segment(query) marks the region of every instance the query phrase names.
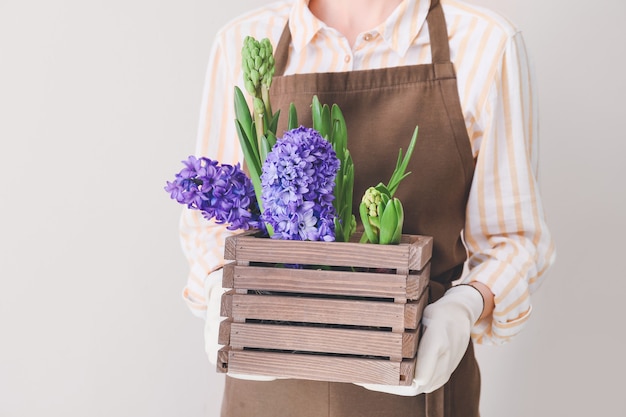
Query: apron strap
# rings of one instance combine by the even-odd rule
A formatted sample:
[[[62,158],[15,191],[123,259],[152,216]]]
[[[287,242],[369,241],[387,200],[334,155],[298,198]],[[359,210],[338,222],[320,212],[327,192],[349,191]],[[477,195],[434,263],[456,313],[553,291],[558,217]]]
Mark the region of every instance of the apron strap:
[[[439,0],[432,0],[427,19],[431,48],[431,58],[433,64],[446,63],[450,62],[450,56],[448,35],[446,22],[441,4]]]
[[[450,63],[450,54],[447,28],[441,4],[439,0],[432,0],[427,19],[430,41],[431,39],[431,59],[433,64]],[[289,54],[289,49],[291,42],[291,34],[289,26],[290,22],[288,20],[284,28],[275,51],[275,71],[274,76],[283,76],[287,65]],[[454,74],[439,74],[442,70],[436,69],[438,76],[446,77]]]

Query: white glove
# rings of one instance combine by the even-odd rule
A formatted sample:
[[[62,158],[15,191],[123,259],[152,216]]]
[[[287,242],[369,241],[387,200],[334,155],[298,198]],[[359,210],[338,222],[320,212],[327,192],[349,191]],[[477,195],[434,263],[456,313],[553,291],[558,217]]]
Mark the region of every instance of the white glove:
[[[223,346],[218,344],[220,323],[225,318],[221,316],[221,299],[223,294],[229,290],[222,287],[222,281],[223,271],[221,268],[211,273],[206,279],[204,286],[207,305],[206,321],[204,330],[205,350],[208,356],[210,363],[216,366],[218,352]],[[277,378],[258,375],[236,374],[228,372],[228,375],[235,378],[259,381],[270,381]]]
[[[474,287],[467,285],[459,285],[448,290],[442,298],[426,307],[423,314],[422,323],[425,328],[418,349],[415,377],[411,386],[401,386],[370,384],[358,384],[368,389],[397,395],[414,396],[423,393],[429,393],[437,389],[446,383],[466,352],[470,337],[471,329],[483,312],[483,299],[481,293]]]
[[[219,331],[220,323],[222,319],[220,315],[222,294],[228,290],[222,287],[222,277],[223,271],[221,268],[208,275],[204,284],[205,294],[205,298],[207,305],[206,318],[204,330],[205,348],[210,364],[217,365],[217,355],[218,351],[222,346],[218,344]]]

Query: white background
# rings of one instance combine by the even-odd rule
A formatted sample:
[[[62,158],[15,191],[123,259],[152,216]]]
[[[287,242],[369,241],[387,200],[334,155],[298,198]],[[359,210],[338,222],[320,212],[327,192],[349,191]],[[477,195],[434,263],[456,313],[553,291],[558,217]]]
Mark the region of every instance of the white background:
[[[180,161],[193,152],[202,85],[210,45],[218,27],[245,10],[267,1],[149,0],[0,0],[0,417],[47,416],[186,417],[217,416],[223,377],[214,373],[203,354],[201,321],[191,316],[179,296],[188,270],[178,244],[177,225],[180,209],[161,188],[180,168]],[[541,108],[541,184],[550,225],[558,246],[558,261],[535,298],[534,317],[524,332],[508,346],[478,349],[483,375],[483,417],[624,416],[623,379],[626,368],[621,341],[624,305],[624,240],[626,206],[624,124],[626,8],[622,0],[571,1],[561,0],[474,0],[505,14],[522,29],[537,72]]]

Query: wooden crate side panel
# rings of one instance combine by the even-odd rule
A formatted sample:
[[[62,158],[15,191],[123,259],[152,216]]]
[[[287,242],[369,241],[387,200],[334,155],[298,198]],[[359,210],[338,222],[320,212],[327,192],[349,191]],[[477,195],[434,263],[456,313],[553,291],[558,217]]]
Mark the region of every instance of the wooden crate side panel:
[[[301,350],[305,351],[359,355],[384,356],[397,361],[403,358],[412,358],[416,356],[420,333],[419,329],[406,331],[402,333],[349,329],[321,328],[307,328],[300,326],[249,324],[241,323],[233,323],[232,319],[225,319],[220,324],[218,344],[223,345],[230,345],[235,348],[242,349],[246,347],[253,348],[288,350]],[[401,338],[401,347],[398,346],[398,338]],[[231,345],[231,333],[234,339]]]
[[[409,330],[405,331],[402,335],[402,358],[412,358],[416,357],[420,336],[420,328],[415,330]]]
[[[429,236],[412,235],[406,237],[410,240],[409,249],[409,256],[410,262],[408,266],[410,270],[422,270],[430,260],[432,256],[433,246],[433,238]]]
[[[407,307],[405,315],[405,329],[417,329],[420,324],[421,319],[423,311],[426,306],[428,302],[428,291],[424,291],[422,295],[417,301],[413,301],[406,304]]]
[[[427,296],[426,290],[428,287],[430,276],[431,264],[429,261],[422,270],[418,271],[411,271],[410,276],[409,274],[406,281],[407,285],[406,292],[408,300],[418,300],[423,295]]]
[[[414,376],[415,366],[415,359],[398,362],[393,362],[384,360],[338,357],[284,353],[230,350],[228,356],[228,372],[247,374],[337,382],[397,385],[410,385]]]
[[[241,262],[257,262],[320,265],[402,269],[421,270],[430,259],[432,252],[432,238],[424,236],[412,236],[405,238],[410,242],[397,245],[378,245],[349,242],[320,242],[277,240],[244,235],[228,237],[225,247],[225,259]]]
[[[414,358],[417,344],[417,330],[411,330],[401,333],[368,330],[294,326],[284,325],[272,325],[241,323],[232,323],[230,327],[230,346],[235,349],[254,348],[340,354],[376,356],[386,357],[399,362],[403,358]]]
[[[419,299],[417,302],[413,302],[405,304],[404,321],[404,329],[416,329],[419,325],[421,317],[422,309],[419,308],[420,303]]]
[[[227,345],[219,350],[217,354],[217,358],[216,369],[218,373],[227,373],[228,371],[229,355],[230,349]]]
[[[231,328],[233,321],[231,318],[226,318],[220,322],[220,325],[218,333],[218,345],[230,345],[230,340]]]
[[[223,281],[223,287],[228,288],[298,293],[339,295],[365,297],[392,298],[399,302],[408,299],[414,300],[419,298],[427,285],[429,276],[429,263],[423,270],[411,275],[399,274],[318,270],[305,270],[252,266],[241,266],[231,263],[224,266]]]
[[[242,322],[247,319],[270,320],[327,324],[335,324],[361,326],[388,327],[397,332],[401,332],[405,329],[416,329],[421,316],[420,301],[403,304],[401,303],[352,300],[275,296],[248,294],[237,294],[232,290],[222,296],[222,316],[231,317],[238,322]]]

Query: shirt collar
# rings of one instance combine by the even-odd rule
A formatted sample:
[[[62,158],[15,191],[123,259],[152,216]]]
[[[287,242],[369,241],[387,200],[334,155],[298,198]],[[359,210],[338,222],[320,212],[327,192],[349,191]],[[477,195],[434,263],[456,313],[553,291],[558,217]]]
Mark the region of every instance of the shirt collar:
[[[301,52],[310,43],[313,38],[325,25],[325,24],[314,16],[311,12],[308,7],[309,0],[296,0],[289,16],[289,26],[291,33],[293,46],[296,52]]]
[[[395,51],[400,56],[404,56],[417,37],[425,22],[430,6],[430,0],[405,0],[400,4],[388,18],[376,28],[390,48]]]
[[[385,21],[372,30],[381,35],[390,48],[397,52],[400,56],[404,56],[423,26],[430,6],[430,0],[404,0]],[[318,32],[326,26],[310,12],[308,6],[309,0],[296,0],[289,16],[289,22],[293,46],[296,52],[302,51],[311,41]]]

